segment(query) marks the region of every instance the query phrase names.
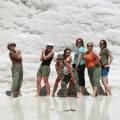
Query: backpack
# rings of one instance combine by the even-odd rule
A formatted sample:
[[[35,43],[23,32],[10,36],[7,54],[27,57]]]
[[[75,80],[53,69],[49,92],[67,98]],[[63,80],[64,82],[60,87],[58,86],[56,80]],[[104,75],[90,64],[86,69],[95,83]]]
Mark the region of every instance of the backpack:
[[[77,91],[74,83],[70,82],[68,89],[68,96],[71,97],[77,97]]]
[[[58,93],[57,91],[57,96],[60,97],[67,97],[68,90],[66,89],[60,88],[62,89],[59,89]]]
[[[40,96],[47,96],[47,93],[45,85],[42,87],[41,88]]]

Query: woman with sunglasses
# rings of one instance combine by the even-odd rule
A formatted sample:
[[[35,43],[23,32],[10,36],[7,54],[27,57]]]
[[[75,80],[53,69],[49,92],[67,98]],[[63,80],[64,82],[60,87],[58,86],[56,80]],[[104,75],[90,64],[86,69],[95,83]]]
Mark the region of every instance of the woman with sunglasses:
[[[74,56],[74,64],[76,65],[76,69],[78,73],[78,74],[79,81],[78,81],[80,88],[80,90],[79,95],[77,92],[78,95],[77,96],[81,97],[79,96],[84,95],[85,91],[85,68],[84,53],[85,53],[84,42],[82,38],[78,38],[76,41],[76,50]]]
[[[88,43],[87,44],[87,51],[86,51],[84,56],[85,60],[85,64],[88,70],[88,75],[92,86],[93,92],[92,96],[94,97],[98,95],[98,88],[100,85],[100,64],[99,66],[100,56],[94,51],[93,50],[93,44],[94,43],[90,42]]]
[[[40,96],[41,92],[41,82],[43,78],[45,85],[47,93],[47,96],[51,95],[50,94],[50,86],[48,80],[50,72],[50,65],[54,55],[53,48],[53,44],[52,43],[48,43],[45,50],[42,51],[42,54],[40,59],[42,62],[37,73],[37,96]]]
[[[101,61],[100,59],[101,71],[101,76],[102,82],[104,86],[105,90],[105,95],[112,95],[111,90],[108,84],[108,77],[109,69],[113,59],[112,55],[110,51],[107,47],[107,42],[105,40],[101,40],[99,44],[101,50],[100,51]]]

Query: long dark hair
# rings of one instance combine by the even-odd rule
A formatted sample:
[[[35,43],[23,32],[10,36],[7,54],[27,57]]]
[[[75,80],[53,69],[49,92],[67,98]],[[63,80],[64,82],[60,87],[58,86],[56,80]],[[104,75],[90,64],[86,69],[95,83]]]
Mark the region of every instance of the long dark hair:
[[[65,58],[66,57],[65,54],[68,49],[71,53],[71,49],[70,48],[66,48],[63,53],[63,57]]]
[[[107,48],[107,44],[106,40],[102,39],[101,41],[100,39],[100,44],[104,43],[102,44],[104,44],[104,48]]]
[[[81,38],[77,38],[76,41],[76,45],[77,47],[77,43],[80,39],[81,45],[82,46],[84,46],[84,40]]]

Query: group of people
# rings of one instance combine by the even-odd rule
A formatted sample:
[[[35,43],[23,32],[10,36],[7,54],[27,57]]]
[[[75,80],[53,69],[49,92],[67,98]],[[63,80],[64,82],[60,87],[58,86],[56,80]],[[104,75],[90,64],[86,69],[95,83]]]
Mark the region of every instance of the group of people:
[[[88,74],[93,91],[92,95],[93,97],[98,96],[98,88],[100,85],[100,78],[101,78],[104,88],[104,94],[107,95],[112,95],[111,90],[108,84],[108,75],[110,67],[111,64],[113,59],[112,55],[110,51],[107,47],[107,43],[106,40],[102,40],[99,42],[100,50],[100,54],[96,53],[93,49],[94,45],[92,42],[88,42],[87,45],[87,51],[85,50],[84,41],[82,38],[78,38],[75,43],[76,47],[76,49],[74,54],[74,58],[73,60],[71,54],[72,50],[70,48],[66,48],[63,53],[64,54],[58,54],[56,59],[55,62],[55,67],[57,75],[52,93],[52,96],[56,96],[55,95],[56,90],[57,92],[58,84],[61,83],[61,87],[65,92],[68,88],[68,82],[70,87],[72,84],[75,88],[77,97],[84,95],[86,89],[85,88],[85,67],[87,68],[88,72]],[[41,96],[41,81],[44,80],[46,93],[47,96],[50,96],[50,86],[49,82],[50,68],[51,61],[53,60],[54,56],[53,48],[53,44],[50,43],[49,42],[44,50],[42,50],[42,54],[40,55],[40,59],[41,63],[37,73],[37,96]],[[12,72],[12,76],[13,80],[11,90],[13,96],[16,97],[21,94],[20,89],[22,84],[23,78],[23,77],[22,56],[20,51],[15,49],[17,44],[13,43],[9,43],[7,47],[10,51],[9,56],[12,62],[12,69],[11,67]],[[65,95],[66,97],[67,95],[67,91]]]

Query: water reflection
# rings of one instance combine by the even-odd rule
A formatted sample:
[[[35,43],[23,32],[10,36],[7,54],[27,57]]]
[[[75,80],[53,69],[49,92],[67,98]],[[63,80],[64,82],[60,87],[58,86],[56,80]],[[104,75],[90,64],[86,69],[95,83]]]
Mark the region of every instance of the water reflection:
[[[91,99],[92,104],[91,107],[90,113],[88,117],[88,120],[109,120],[109,116],[108,112],[109,108],[108,110],[110,102],[110,97],[102,97],[104,96],[96,98]]]
[[[91,98],[91,104],[92,102],[91,106],[90,113],[88,117],[88,120],[101,120],[100,115],[100,108],[102,101],[101,99],[97,98]]]
[[[76,98],[57,98],[59,97],[51,98],[49,99],[44,97],[42,98],[38,98],[37,101],[37,112],[38,120],[72,120],[109,120],[109,114],[108,114],[110,99],[109,97],[102,97],[104,96],[100,97],[102,96],[96,98],[90,97],[82,97],[78,99]]]
[[[45,97],[41,97],[43,98],[37,98],[37,110],[38,116],[38,120],[50,120],[49,109],[49,105],[51,105],[50,100]]]
[[[56,115],[60,116],[58,118],[58,120],[64,120],[69,119],[67,120],[71,119],[70,120],[72,119],[77,120],[85,120],[86,116],[85,118],[85,107],[86,109],[85,105],[85,101],[84,97],[80,99],[74,98],[62,98],[58,99],[54,98],[53,100],[54,108],[57,113]],[[55,120],[57,120],[56,118]]]
[[[24,120],[24,116],[23,112],[20,101],[18,100],[20,99],[12,99],[11,102],[12,109],[13,115],[13,120]]]
[[[111,99],[110,97],[104,97],[104,104],[101,115],[101,119],[104,120],[110,120],[109,115],[109,107]]]
[[[80,109],[78,114],[79,115],[80,120],[86,120],[86,99],[87,99],[87,97],[83,97],[79,100],[79,104],[78,104]],[[80,104],[80,105],[79,105]]]

